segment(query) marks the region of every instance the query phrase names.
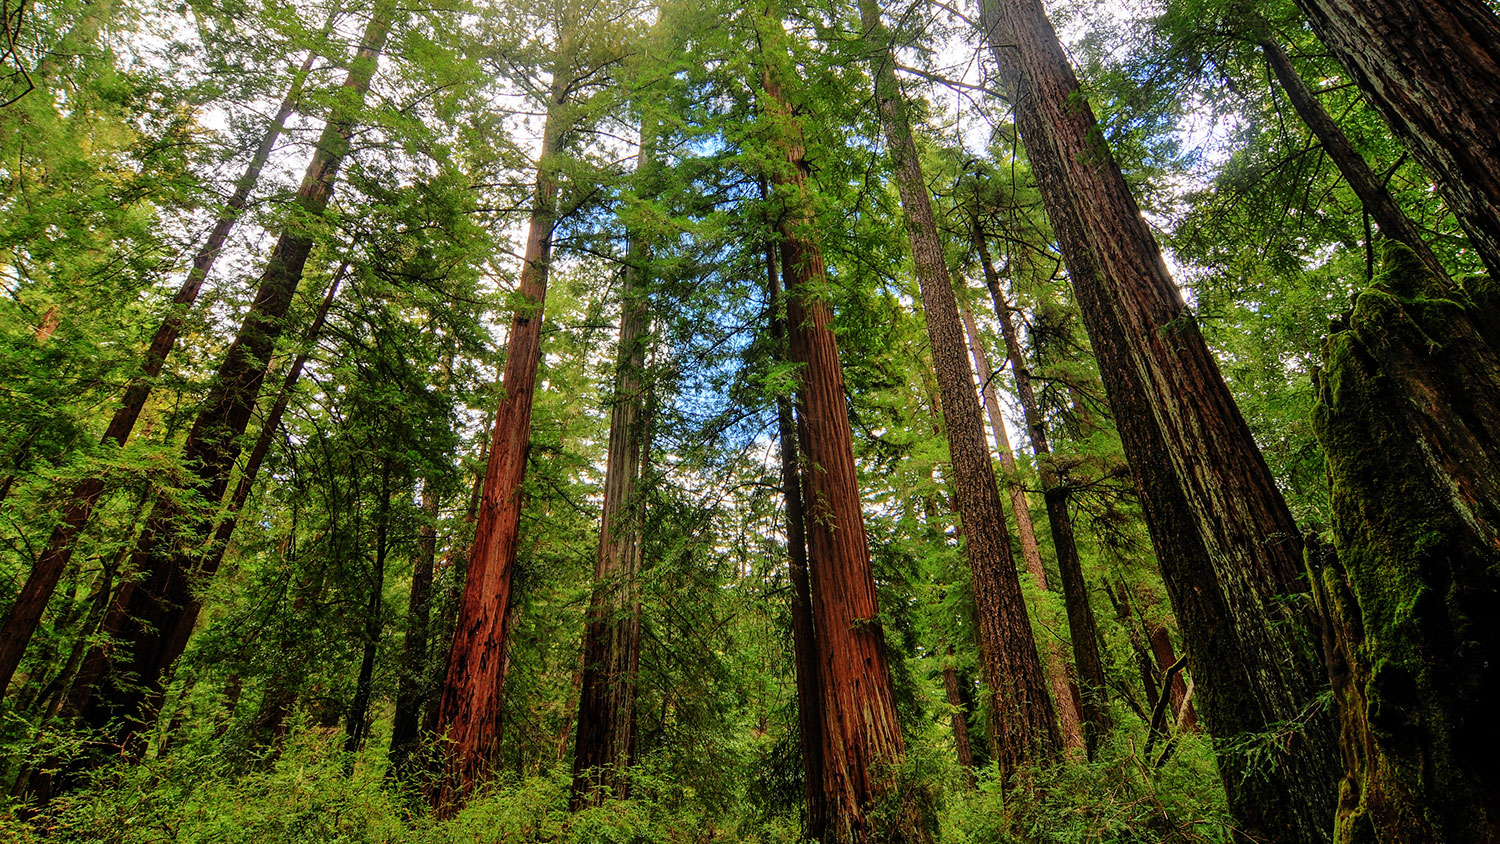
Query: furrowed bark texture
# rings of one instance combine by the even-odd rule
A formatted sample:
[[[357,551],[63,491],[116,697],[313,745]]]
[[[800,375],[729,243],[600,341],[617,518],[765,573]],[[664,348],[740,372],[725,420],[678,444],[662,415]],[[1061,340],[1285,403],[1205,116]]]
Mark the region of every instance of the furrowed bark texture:
[[[503,379],[503,394],[495,417],[481,501],[440,704],[439,731],[442,737],[442,769],[428,796],[440,817],[451,816],[463,803],[474,788],[492,774],[499,737],[513,569],[518,549],[522,494],[531,429],[531,416],[540,356],[546,287],[560,187],[553,159],[563,127],[559,110],[568,87],[559,59],[549,98],[523,265],[517,292],[523,302],[513,316]]]
[[[575,810],[590,805],[601,805],[607,797],[628,797],[626,770],[633,761],[636,735],[636,685],[641,639],[640,606],[638,581],[643,507],[640,492],[641,454],[646,419],[644,370],[648,343],[650,292],[646,266],[651,252],[643,233],[633,233],[624,278],[614,389],[612,400],[601,527],[593,589],[583,644],[583,658],[570,806]],[[642,126],[636,176],[648,180],[654,167],[654,130],[647,117]]]
[[[1328,840],[1338,777],[1332,718],[1316,702],[1327,676],[1295,597],[1301,593],[1301,542],[1295,524],[1173,281],[1085,100],[1044,10],[1038,0],[983,0],[982,13],[988,39],[1015,102],[1016,122],[1065,259],[1138,489],[1173,607],[1182,629],[1199,694],[1199,716],[1220,743],[1246,742],[1274,756],[1274,764],[1259,763],[1254,754],[1227,748],[1218,759],[1230,807],[1245,840],[1304,844]]]
[[[783,494],[786,508],[789,573],[792,589],[791,615],[799,726],[799,737],[803,760],[805,816],[804,837],[812,841],[821,841],[826,827],[827,810],[823,786],[823,746],[818,659],[807,551],[805,514],[798,446],[798,428],[792,400],[784,395],[777,398],[778,428]],[[775,247],[767,246],[768,296],[771,306],[771,328],[778,356],[787,357],[787,329]]]
[[[1317,35],[1337,57],[1415,157],[1425,167],[1493,277],[1500,277],[1500,145],[1494,140],[1500,118],[1500,23],[1493,6],[1484,0],[1383,0],[1377,3],[1360,0],[1297,0],[1297,6],[1308,16]]]
[[[1320,143],[1383,234],[1408,246],[1435,275],[1446,275],[1444,268],[1423,240],[1414,225],[1344,132],[1327,112],[1297,71],[1291,59],[1274,38],[1268,36],[1259,42],[1268,65],[1299,116]]]
[[[418,748],[423,705],[430,692],[427,673],[429,630],[431,623],[432,591],[437,545],[437,524],[440,503],[432,481],[424,481],[421,497],[423,520],[418,533],[418,553],[414,559],[401,661],[389,754],[393,775],[401,779],[410,771],[411,758]]]
[[[859,3],[880,115],[902,204],[924,310],[954,476],[953,489],[964,533],[980,632],[980,649],[991,696],[992,755],[1003,775],[1056,756],[1061,742],[1012,552],[1000,495],[983,430],[982,416],[965,347],[964,332],[904,100],[896,79],[889,37],[875,0],[863,0]]]
[[[1500,621],[1500,337],[1489,314],[1497,303],[1492,282],[1466,292],[1425,271],[1420,259],[1390,243],[1380,279],[1359,295],[1346,324],[1326,339],[1313,424],[1327,456],[1334,511],[1335,553],[1308,552],[1329,639],[1335,695],[1342,718],[1345,777],[1341,785],[1336,838],[1346,844],[1419,844],[1500,840]]]
[[[1070,492],[1053,466],[1046,428],[1009,304],[1001,291],[999,277],[993,265],[982,229],[975,227],[975,245],[1001,330],[1033,452],[1036,458],[1055,553],[1057,557],[1075,662],[1078,672],[1087,753],[1091,758],[1096,753],[1099,739],[1111,726],[1107,705],[1107,688],[1099,645],[1100,638],[1078,552],[1074,527],[1069,510]]]
[[[184,649],[197,616],[192,583],[213,575],[202,563],[202,545],[214,528],[213,519],[193,518],[185,537],[174,537],[182,522],[190,518],[179,506],[163,498],[154,506],[131,561],[141,580],[124,587],[103,627],[130,645],[130,676],[96,689],[82,713],[86,723],[100,728],[116,717],[126,718],[119,735],[126,740],[133,737],[161,690],[162,676]],[[184,445],[183,459],[196,476],[197,489],[205,502],[218,503],[224,496],[239,449],[238,441],[248,425],[270,360],[313,246],[313,238],[301,227],[288,227],[280,234],[263,274],[254,300],[218,372]],[[324,127],[296,198],[300,213],[314,218],[327,209],[341,163],[349,148],[356,115],[352,110],[339,110]],[[366,27],[343,87],[354,95],[353,108],[357,110],[367,92],[392,23],[393,4],[379,3]]]
[[[894,785],[886,768],[901,761],[905,746],[896,716],[893,686],[886,653],[852,450],[852,438],[830,306],[814,292],[828,282],[823,257],[816,239],[816,224],[805,211],[811,178],[800,127],[784,93],[780,69],[786,58],[781,54],[766,69],[763,88],[767,112],[777,124],[775,142],[785,163],[774,170],[772,196],[781,209],[782,262],[788,293],[789,357],[803,367],[800,391],[799,446],[805,461],[803,487],[814,622],[817,637],[823,744],[823,790],[828,812],[825,840],[842,844],[899,838],[898,830],[871,828],[868,811],[873,800]],[[785,37],[778,17],[767,21],[763,40]]]
[[[974,362],[975,372],[983,389],[983,398],[1004,471],[1026,566],[1039,590],[1048,591],[1049,585],[1029,509],[1025,486],[1021,479],[999,403],[991,381],[993,374],[972,313],[967,304],[962,304],[961,314]],[[1064,745],[1069,751],[1086,749],[1081,715],[1075,702],[1060,639],[1049,635],[1042,647],[1045,663],[1045,670],[1059,718]]]
[[[188,313],[257,182],[265,164],[298,100],[315,57],[310,51],[234,189],[207,240],[195,256],[187,276],[169,306],[143,357],[141,374],[129,382],[100,442],[106,448],[124,446],[150,395],[153,384],[181,332]],[[33,635],[46,606],[70,560],[78,540],[104,490],[103,478],[93,477],[77,482],[61,505],[62,518],[30,572],[0,631],[0,696],[4,692]]]

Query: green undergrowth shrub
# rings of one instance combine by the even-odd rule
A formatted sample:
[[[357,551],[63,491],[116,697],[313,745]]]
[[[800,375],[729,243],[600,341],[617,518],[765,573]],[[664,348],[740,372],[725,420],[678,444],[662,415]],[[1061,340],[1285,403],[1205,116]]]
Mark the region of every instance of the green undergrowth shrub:
[[[540,776],[504,778],[479,794],[453,818],[439,822],[429,817],[417,788],[399,789],[388,776],[381,746],[351,759],[340,751],[343,735],[335,730],[302,727],[293,731],[278,754],[248,765],[190,743],[136,765],[121,762],[99,768],[85,786],[57,798],[43,814],[29,817],[14,803],[0,811],[0,840],[28,844],[45,841],[133,844],[263,842],[282,844],[772,844],[800,843],[800,806],[774,814],[748,800],[727,804],[647,760],[633,771],[631,796],[575,813],[568,812],[569,766],[562,763]],[[871,809],[877,825],[894,831],[936,825],[938,844],[1072,844],[1078,842],[1186,844],[1229,841],[1223,798],[1206,741],[1198,736],[1182,737],[1160,766],[1149,764],[1129,737],[1110,745],[1091,764],[1077,760],[1028,774],[1027,784],[1005,790],[993,774],[981,771],[976,789],[966,789],[961,771],[935,746],[915,742],[907,762],[894,772],[900,794]]]
[[[632,796],[572,814],[568,810],[569,766],[560,764],[543,776],[505,779],[479,794],[452,819],[437,822],[428,816],[418,794],[402,790],[387,778],[383,747],[363,753],[352,760],[340,752],[343,734],[325,729],[294,731],[280,754],[249,770],[233,768],[212,753],[191,754],[189,748],[135,765],[120,763],[99,768],[87,785],[57,799],[40,816],[29,816],[15,803],[0,809],[0,841],[28,844],[45,841],[133,844],[232,842],[290,844],[551,844],[790,844],[798,839],[796,819],[723,816],[698,799],[696,790],[655,776],[648,761],[635,774]]]
[[[1189,844],[1229,842],[1231,827],[1221,785],[1206,740],[1199,735],[1178,736],[1172,751],[1158,766],[1138,749],[1138,737],[1108,745],[1094,762],[1076,761],[1026,773],[1022,783],[1005,787],[992,769],[981,772],[976,789],[950,794],[942,819],[940,844]],[[1159,746],[1149,757],[1153,761],[1162,757]]]

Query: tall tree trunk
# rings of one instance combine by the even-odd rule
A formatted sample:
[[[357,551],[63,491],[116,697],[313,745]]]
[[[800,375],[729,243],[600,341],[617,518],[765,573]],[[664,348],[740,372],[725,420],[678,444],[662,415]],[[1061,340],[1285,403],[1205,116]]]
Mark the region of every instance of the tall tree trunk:
[[[513,570],[518,548],[523,484],[530,441],[532,408],[540,355],[546,287],[560,185],[554,159],[564,127],[560,110],[570,86],[560,43],[547,104],[533,203],[517,295],[523,304],[513,315],[503,379],[504,392],[496,413],[475,534],[440,703],[439,727],[444,743],[442,770],[428,797],[440,816],[448,816],[460,807],[474,787],[491,775],[500,734],[498,718],[503,692]]]
[[[782,483],[787,523],[787,550],[792,591],[791,616],[800,741],[803,763],[806,816],[803,837],[811,841],[822,841],[825,832],[828,812],[823,786],[823,747],[818,657],[807,552],[805,518],[796,415],[791,398],[782,394],[776,399]],[[778,356],[787,357],[787,329],[775,247],[768,244],[766,258],[772,334]]]
[[[376,520],[376,545],[366,615],[361,662],[357,679],[355,693],[345,717],[346,739],[343,752],[351,755],[357,752],[368,731],[368,714],[373,692],[374,670],[383,623],[385,569],[389,546],[391,459],[388,455],[382,458],[379,497]],[[345,761],[346,771],[352,770],[353,760],[349,758]]]
[[[799,449],[804,458],[803,486],[814,625],[817,636],[823,743],[823,791],[828,813],[825,840],[840,844],[895,839],[897,831],[872,829],[868,811],[873,800],[895,785],[886,769],[904,757],[904,742],[896,716],[894,692],[878,610],[868,541],[864,526],[843,379],[829,304],[811,293],[827,283],[826,269],[807,201],[813,188],[798,117],[784,95],[785,34],[778,14],[766,14],[761,33],[764,107],[773,124],[773,151],[781,160],[772,170],[772,199],[782,240],[781,263],[786,280],[790,359],[801,366]]]
[[[316,54],[310,51],[234,189],[214,227],[194,258],[186,279],[178,290],[146,350],[140,375],[131,379],[100,443],[105,448],[123,446],[134,428],[167,357],[179,336],[189,311],[260,176],[264,166],[298,100]],[[0,630],[0,696],[4,692],[75,549],[80,535],[104,489],[103,478],[91,477],[77,482],[59,506],[63,515],[25,581]]]
[[[1309,548],[1308,559],[1324,618],[1335,696],[1342,717],[1345,770],[1337,816],[1337,841],[1425,844],[1500,841],[1500,613],[1500,332],[1488,314],[1497,305],[1494,285],[1463,292],[1445,278],[1424,272],[1423,263],[1398,245],[1387,244],[1382,278],[1359,295],[1347,322],[1324,341],[1324,370],[1318,373],[1314,428],[1326,454],[1331,484],[1335,553]]]
[[[1200,687],[1198,714],[1219,743],[1249,742],[1251,751],[1269,751],[1271,763],[1255,752],[1225,750],[1218,765],[1242,837],[1269,842],[1326,842],[1338,775],[1332,719],[1317,703],[1327,677],[1307,623],[1290,596],[1302,594],[1301,536],[1172,278],[1100,131],[1039,0],[982,0],[982,15],[989,43],[1015,103],[1016,121],[1066,263],[1132,470],[1166,584],[1187,645],[1190,667]],[[1275,733],[1290,722],[1303,726],[1289,737]]]
[[[392,774],[398,779],[403,779],[410,769],[411,758],[419,744],[422,709],[425,698],[431,693],[427,668],[429,649],[428,643],[432,600],[432,588],[436,556],[439,497],[430,478],[423,483],[421,502],[423,518],[418,534],[418,551],[413,564],[404,641],[389,755]]]
[[[647,265],[652,253],[643,233],[633,231],[623,275],[620,328],[611,412],[602,517],[594,581],[584,638],[570,808],[574,810],[628,794],[626,770],[633,761],[636,732],[636,688],[641,636],[638,564],[643,512],[640,487],[642,441],[646,424],[644,367],[649,327],[650,286]],[[642,123],[636,174],[639,190],[645,190],[655,168],[655,129],[646,116]]]
[[[1384,0],[1375,4],[1359,0],[1296,0],[1318,36],[1349,70],[1364,96],[1384,115],[1392,129],[1428,172],[1494,278],[1500,278],[1500,145],[1494,141],[1500,119],[1500,20],[1488,0]]]
[[[1446,275],[1444,268],[1423,240],[1411,221],[1341,128],[1327,112],[1297,71],[1289,56],[1272,36],[1267,35],[1259,41],[1268,65],[1296,112],[1320,143],[1373,220],[1386,236],[1408,246],[1435,275]]]
[[[1025,563],[1038,589],[1045,592],[1049,590],[1048,580],[1030,512],[1025,486],[1021,479],[997,396],[991,381],[993,374],[972,313],[965,302],[961,307],[961,314],[982,393],[1008,486]],[[1056,637],[1048,637],[1042,647],[1046,673],[1059,718],[1064,746],[1070,751],[1087,749],[1081,714],[1074,700],[1073,687],[1069,680],[1061,643]]]
[[[260,429],[217,526],[201,567],[204,572],[214,573],[221,564],[244,507],[252,491],[259,472],[281,427],[282,420],[293,396],[293,392],[321,334],[329,313],[349,266],[345,260],[334,275],[313,321],[304,334],[301,348],[284,375],[281,387],[274,402],[263,414]],[[195,597],[187,607],[188,614],[183,621],[191,628],[202,605]]]
[[[1073,522],[1068,508],[1070,493],[1052,464],[1045,424],[1008,303],[1004,298],[982,229],[975,223],[975,241],[986,284],[993,301],[1039,473],[1055,552],[1057,556],[1075,661],[1079,677],[1088,753],[1091,758],[1096,752],[1099,738],[1110,728],[1107,705],[1107,687],[1099,645],[1100,640],[1077,547]]]
[[[875,0],[859,0],[878,108],[903,208],[930,339],[954,475],[953,491],[963,528],[981,634],[980,647],[991,696],[992,753],[1003,775],[1054,756],[1061,743],[1012,552],[998,487],[989,456],[958,308],[902,92],[896,79],[890,41]]]
[[[190,517],[177,503],[159,499],[138,542],[133,562],[142,580],[126,587],[106,621],[104,629],[131,643],[131,678],[97,690],[83,711],[86,722],[101,728],[114,716],[126,717],[121,736],[131,737],[146,714],[144,707],[158,696],[163,673],[184,650],[196,618],[196,605],[191,598],[191,580],[213,575],[202,556],[202,544],[215,529],[212,518]],[[315,242],[309,232],[290,226],[282,231],[267,262],[255,297],[201,407],[184,446],[183,460],[194,472],[197,490],[205,501],[217,504],[224,496],[239,449],[238,442],[250,420],[268,365]],[[295,200],[301,213],[314,218],[328,206],[361,107],[391,27],[394,7],[390,0],[382,0],[371,15],[343,86],[353,97],[337,108],[322,131]],[[180,522],[192,519],[186,538],[178,536]]]

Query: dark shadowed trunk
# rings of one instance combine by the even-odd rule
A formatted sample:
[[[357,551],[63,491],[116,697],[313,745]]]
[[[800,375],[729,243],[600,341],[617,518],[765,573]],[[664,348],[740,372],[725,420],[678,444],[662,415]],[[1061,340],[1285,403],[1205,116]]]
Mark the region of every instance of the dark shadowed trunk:
[[[1342,717],[1345,775],[1336,818],[1339,844],[1426,844],[1500,841],[1500,620],[1500,334],[1490,314],[1498,303],[1494,285],[1484,278],[1467,291],[1425,271],[1421,261],[1394,243],[1387,245],[1383,275],[1358,297],[1347,321],[1325,340],[1323,369],[1316,377],[1315,431],[1325,451],[1331,483],[1335,552],[1309,547],[1308,555],[1327,635],[1335,697]]]
[[[982,229],[976,223],[974,244],[980,259],[986,284],[993,301],[1039,474],[1061,580],[1079,683],[1088,752],[1091,758],[1097,750],[1099,738],[1109,729],[1106,682],[1099,647],[1099,636],[1078,551],[1072,518],[1069,509],[1069,490],[1054,468],[1045,425],[1010,307],[1003,294]]]
[[[982,11],[987,38],[1014,100],[1017,125],[1066,263],[1107,391],[1197,683],[1199,716],[1223,749],[1218,760],[1232,813],[1245,840],[1304,844],[1328,840],[1338,774],[1331,715],[1317,702],[1327,674],[1296,596],[1305,594],[1298,530],[1117,166],[1039,0],[983,0]]]
[[[187,276],[171,302],[143,357],[141,373],[129,382],[100,442],[105,448],[124,446],[148,399],[154,382],[183,328],[188,311],[195,302],[203,284],[257,182],[263,168],[299,98],[315,56],[311,51],[295,75],[288,91],[203,246],[195,256]],[[63,516],[29,573],[0,631],[0,694],[3,694],[68,563],[94,507],[104,491],[103,478],[91,477],[78,482],[58,506]]]
[[[878,610],[868,541],[864,525],[841,368],[829,304],[812,292],[827,284],[826,268],[817,238],[817,224],[807,210],[812,181],[799,121],[785,94],[785,35],[779,15],[765,15],[761,35],[765,111],[773,125],[772,144],[781,161],[774,167],[772,199],[782,243],[781,261],[788,294],[789,358],[803,368],[799,396],[799,450],[804,460],[803,485],[814,624],[818,651],[823,743],[823,790],[828,812],[825,840],[841,844],[898,838],[897,829],[872,830],[868,811],[873,800],[894,785],[888,768],[904,757],[904,742],[896,716],[894,692]]]
[[[503,393],[496,413],[472,548],[441,696],[438,731],[444,743],[442,769],[428,796],[440,816],[449,816],[461,806],[474,787],[491,776],[500,735],[498,714],[502,702],[513,571],[518,548],[523,484],[530,441],[532,408],[540,357],[545,298],[559,190],[555,157],[565,121],[559,113],[569,87],[560,44],[550,89],[524,257],[516,295],[521,304],[513,317],[503,378]]]
[[[343,748],[346,754],[356,753],[366,737],[369,727],[369,709],[372,697],[374,670],[383,623],[383,601],[385,570],[389,548],[391,459],[387,456],[382,459],[379,499],[377,507],[375,552],[367,602],[361,663],[357,677],[355,693],[345,717],[346,740]],[[352,770],[353,759],[345,760],[346,770]]]
[[[1493,277],[1500,278],[1500,147],[1494,135],[1500,120],[1500,23],[1493,5],[1483,0],[1296,0],[1316,33],[1352,74],[1362,93],[1383,114],[1394,132],[1432,176],[1438,191],[1456,216]]]
[[[860,8],[880,116],[899,191],[920,288],[953,470],[953,491],[963,528],[981,634],[980,648],[991,697],[992,756],[1003,775],[1056,754],[1061,742],[1012,552],[998,487],[985,439],[981,411],[974,389],[959,311],[910,124],[905,100],[896,79],[890,41],[875,0],[860,0]]]
[[[417,551],[413,564],[406,623],[389,755],[392,775],[401,780],[408,773],[411,758],[418,746],[423,704],[431,692],[427,668],[429,649],[428,644],[432,599],[432,587],[436,557],[439,499],[432,480],[424,481],[421,497],[422,522],[418,532]]]
[[[993,373],[972,313],[966,303],[961,305],[961,313],[977,376],[982,387],[984,401],[1007,481],[1025,563],[1038,589],[1048,592],[1049,584],[1030,513],[1025,486],[1008,439],[1007,430],[992,381]],[[1059,718],[1064,745],[1069,751],[1084,750],[1086,746],[1081,714],[1075,702],[1063,652],[1063,644],[1056,636],[1048,636],[1041,647],[1044,656],[1046,673]]]
[[[126,719],[119,734],[128,739],[134,735],[160,693],[164,673],[184,650],[197,615],[192,596],[192,580],[213,575],[200,565],[201,544],[213,529],[212,518],[193,517],[186,537],[176,536],[181,522],[190,518],[178,504],[162,498],[154,507],[133,556],[134,568],[142,574],[141,580],[125,588],[105,624],[105,629],[129,644],[129,676],[96,688],[83,712],[86,722],[99,728],[118,716]],[[280,235],[261,278],[258,292],[219,370],[184,445],[183,460],[193,470],[201,498],[216,505],[223,497],[239,450],[238,441],[249,421],[269,362],[314,243],[310,232],[288,227]],[[343,87],[355,96],[352,104],[336,112],[323,130],[296,199],[301,211],[311,217],[322,214],[330,201],[339,168],[349,148],[357,109],[368,89],[392,23],[393,5],[383,1],[373,12]]]
[[[1444,269],[1380,178],[1371,168],[1340,127],[1326,111],[1297,71],[1291,59],[1273,37],[1267,36],[1259,42],[1268,65],[1299,116],[1315,136],[1383,234],[1408,246],[1434,274],[1445,275]]]
[[[638,575],[643,509],[640,487],[642,442],[647,424],[644,371],[649,328],[650,286],[647,266],[652,254],[643,234],[633,234],[623,273],[620,327],[610,419],[605,485],[593,590],[583,642],[577,725],[570,808],[602,804],[606,798],[628,796],[629,784],[625,771],[633,761],[636,733],[636,686],[641,639]],[[645,190],[654,170],[655,132],[648,119],[642,125],[636,173],[638,190]]]
[[[967,788],[972,789],[976,786],[975,761],[968,729],[968,708],[962,692],[956,670],[952,664],[954,649],[949,645],[948,652],[948,660],[943,669],[944,685],[947,702],[953,710],[951,717],[958,761],[963,769]]]

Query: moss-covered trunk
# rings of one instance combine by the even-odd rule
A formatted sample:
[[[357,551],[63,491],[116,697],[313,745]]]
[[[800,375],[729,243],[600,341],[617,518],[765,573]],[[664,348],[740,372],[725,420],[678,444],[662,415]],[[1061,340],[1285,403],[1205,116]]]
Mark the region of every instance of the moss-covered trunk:
[[[1314,419],[1316,432],[1326,451],[1331,484],[1336,553],[1310,553],[1343,728],[1342,741],[1346,772],[1340,791],[1337,836],[1339,842],[1491,842],[1500,839],[1500,679],[1500,342],[1488,313],[1489,283],[1469,285],[1475,296],[1427,273],[1407,249],[1391,244],[1382,277],[1359,296],[1348,322],[1326,340]]]

